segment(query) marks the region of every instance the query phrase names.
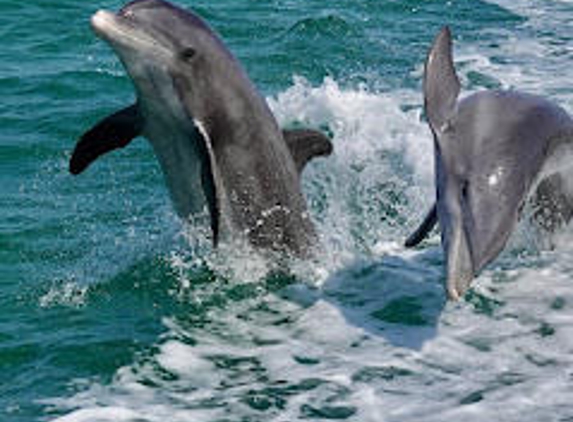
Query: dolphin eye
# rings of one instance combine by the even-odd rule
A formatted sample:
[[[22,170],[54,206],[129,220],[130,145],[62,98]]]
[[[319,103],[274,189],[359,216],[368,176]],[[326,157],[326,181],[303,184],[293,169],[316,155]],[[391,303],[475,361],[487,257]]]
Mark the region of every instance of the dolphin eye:
[[[187,47],[180,52],[180,57],[185,61],[189,61],[195,56],[196,52],[196,50],[195,49],[191,47]]]

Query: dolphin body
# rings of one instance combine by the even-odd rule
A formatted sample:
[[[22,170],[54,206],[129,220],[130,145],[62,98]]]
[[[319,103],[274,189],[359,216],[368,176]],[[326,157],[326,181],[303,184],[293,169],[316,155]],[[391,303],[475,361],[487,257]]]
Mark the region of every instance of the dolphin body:
[[[434,136],[435,154],[436,202],[420,226],[406,241],[406,247],[414,246],[424,238],[438,221],[447,265],[446,287],[449,298],[458,299],[465,293],[474,277],[501,252],[520,217],[523,206],[528,200],[532,202],[534,212],[532,216],[542,228],[553,231],[569,221],[573,214],[573,178],[570,172],[573,166],[573,121],[564,110],[540,97],[512,91],[485,90],[458,101],[460,84],[453,66],[451,32],[446,26],[437,36],[427,58],[423,86],[425,101],[425,112]]]
[[[220,232],[230,239],[243,238],[258,249],[306,257],[311,253],[317,239],[300,187],[300,172],[312,157],[331,154],[332,146],[328,138],[318,131],[301,129],[281,131],[266,102],[258,92],[238,62],[216,34],[197,15],[161,0],[138,0],[126,4],[117,14],[100,10],[91,19],[92,28],[98,36],[108,42],[119,57],[133,82],[137,98],[136,103],[105,118],[82,136],[76,146],[70,161],[70,172],[75,175],[81,172],[100,155],[117,148],[125,147],[133,138],[142,135],[149,140],[159,161],[177,213],[185,219],[208,211],[215,245]]]

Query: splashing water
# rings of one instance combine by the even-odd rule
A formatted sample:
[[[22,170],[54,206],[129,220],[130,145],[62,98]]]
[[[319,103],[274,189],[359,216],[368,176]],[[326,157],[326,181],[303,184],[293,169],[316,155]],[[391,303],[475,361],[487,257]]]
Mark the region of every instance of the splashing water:
[[[85,19],[97,6],[63,1],[0,4],[0,32],[6,37],[5,66],[0,70],[2,145],[3,218],[0,305],[0,419],[14,421],[291,421],[304,420],[401,421],[571,421],[573,381],[573,234],[569,228],[558,236],[553,250],[536,250],[534,233],[521,224],[508,249],[476,279],[475,286],[462,303],[446,302],[443,291],[443,259],[437,234],[417,250],[404,250],[402,240],[421,220],[434,198],[432,137],[423,117],[420,81],[425,51],[438,28],[447,22],[454,28],[456,62],[466,94],[485,88],[519,89],[547,96],[571,112],[573,105],[570,35],[571,2],[530,0],[465,3],[457,2],[341,2],[329,5],[284,1],[190,3],[220,31],[264,92],[281,126],[309,126],[327,131],[334,141],[334,156],[313,161],[303,173],[303,189],[321,238],[322,252],[311,262],[292,262],[292,275],[274,274],[265,261],[231,244],[213,252],[206,227],[195,224],[183,227],[173,214],[155,158],[143,141],[100,160],[84,178],[71,179],[66,168],[72,140],[99,118],[130,101],[132,91],[119,63],[88,31]]]

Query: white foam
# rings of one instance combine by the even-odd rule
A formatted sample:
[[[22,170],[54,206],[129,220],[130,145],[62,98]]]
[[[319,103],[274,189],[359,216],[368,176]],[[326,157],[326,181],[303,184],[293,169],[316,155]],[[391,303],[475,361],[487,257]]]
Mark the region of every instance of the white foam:
[[[407,163],[417,176],[422,184],[433,174],[433,146],[429,129],[420,117],[422,100],[421,94],[413,91],[372,92],[364,85],[357,88],[342,88],[333,78],[327,77],[320,86],[314,87],[302,77],[294,77],[293,86],[268,101],[279,122],[287,125],[296,122],[314,127],[327,126],[333,131],[336,160],[355,165],[364,164],[388,151],[403,153]],[[408,111],[403,110],[407,106],[411,106]]]
[[[198,377],[202,373],[208,372],[214,370],[213,366],[195,354],[192,348],[178,341],[169,341],[162,345],[160,351],[158,358],[158,363],[166,370],[179,376],[186,377]]]
[[[87,285],[81,285],[76,282],[70,281],[62,282],[56,283],[51,287],[47,293],[40,297],[39,302],[41,307],[65,306],[79,307],[85,305],[85,299],[89,289]]]
[[[364,253],[371,254],[384,250],[380,242],[399,242],[405,233],[403,222],[388,221],[389,208],[394,207],[407,228],[416,224],[432,201],[433,159],[433,144],[429,129],[421,119],[421,95],[412,91],[373,92],[364,86],[344,88],[331,78],[326,78],[320,86],[313,86],[303,78],[295,77],[291,88],[267,100],[282,126],[296,124],[313,127],[328,127],[333,134],[334,154],[326,160],[315,162],[304,172],[305,195],[310,199],[314,219],[318,225],[326,253],[320,259],[330,268],[339,268]],[[394,199],[402,195],[403,204]]]
[[[413,279],[402,277],[393,285],[392,279],[383,275],[393,266],[365,264],[356,267],[353,276],[343,276],[313,303],[302,305],[271,295],[235,303],[223,309],[214,309],[210,316],[211,323],[201,327],[184,327],[176,320],[165,321],[169,332],[152,358],[121,369],[110,386],[93,385],[88,391],[57,403],[57,408],[79,409],[58,421],[100,420],[106,421],[143,418],[148,421],[175,420],[207,421],[225,417],[248,418],[262,414],[247,405],[245,400],[257,394],[263,399],[269,388],[285,400],[278,412],[265,413],[265,420],[300,420],[304,406],[354,408],[356,421],[398,421],[420,418],[431,421],[453,421],[462,416],[470,421],[495,420],[521,421],[524,411],[540,419],[572,409],[569,395],[573,363],[573,317],[560,306],[570,307],[573,297],[571,260],[549,254],[550,264],[543,269],[523,269],[512,272],[512,280],[501,283],[495,280],[496,271],[488,271],[478,280],[482,297],[492,304],[491,316],[476,311],[473,302],[449,303],[436,324],[436,329],[419,348],[399,346],[391,336],[392,324],[381,324],[371,313],[392,303],[392,295],[384,293],[385,287],[394,290],[401,284],[413,283]],[[429,293],[438,285],[439,276],[419,284],[407,294],[423,306]],[[400,335],[417,337],[431,326],[399,327]],[[179,340],[182,334],[199,340],[192,346]],[[215,408],[199,410],[208,401],[219,403]],[[288,394],[280,387],[295,389],[305,384],[309,386]],[[176,374],[175,378],[165,378],[164,373]],[[291,322],[276,324],[285,317]]]
[[[117,421],[119,422],[124,421],[143,420],[143,415],[131,410],[119,407],[109,407],[105,408],[96,407],[92,408],[82,409],[72,414],[58,419],[59,422],[83,422],[112,421]]]
[[[302,420],[301,411],[307,407],[354,409],[353,421],[398,421],[417,419],[433,421],[456,421],[463,417],[470,421],[493,420],[522,421],[524,412],[538,420],[565,414],[573,408],[569,396],[573,363],[573,317],[567,309],[573,301],[571,251],[546,254],[549,264],[542,269],[519,269],[509,272],[510,280],[496,281],[497,270],[486,271],[478,280],[481,300],[490,302],[491,314],[477,312],[474,302],[449,303],[435,323],[407,326],[383,322],[372,315],[405,296],[423,307],[428,305],[428,297],[441,288],[439,275],[431,275],[429,280],[417,281],[418,273],[394,278],[392,260],[380,264],[364,263],[326,284],[323,293],[304,304],[271,294],[230,304],[223,309],[213,309],[207,325],[193,326],[171,319],[165,322],[169,332],[159,343],[156,354],[119,370],[112,384],[107,386],[97,384],[73,397],[50,402],[57,408],[78,409],[58,421],[143,419],[152,422],[167,418],[174,421],[208,421],[226,417],[249,419],[264,416],[266,420]],[[264,400],[280,397],[285,401],[276,410],[258,411],[245,404],[254,397]],[[429,331],[421,345],[412,347],[399,342],[405,337],[420,338]],[[393,296],[393,292],[409,283],[413,288]],[[193,345],[182,342],[181,336],[198,339]],[[212,409],[205,403],[218,403]],[[394,329],[399,333],[398,337],[391,336]],[[165,373],[177,375],[166,378]]]
[[[456,43],[456,49],[460,54],[502,59],[501,62],[488,59],[487,63],[482,61],[483,66],[478,65],[472,68],[486,75],[492,75],[501,82],[502,86],[546,96],[571,112],[573,108],[573,91],[570,86],[571,74],[570,18],[571,8],[569,1],[520,0],[491,0],[489,1],[527,19],[524,23],[515,27],[511,32],[504,30],[487,30],[497,35],[497,41],[493,46],[481,45],[461,45],[463,41]]]

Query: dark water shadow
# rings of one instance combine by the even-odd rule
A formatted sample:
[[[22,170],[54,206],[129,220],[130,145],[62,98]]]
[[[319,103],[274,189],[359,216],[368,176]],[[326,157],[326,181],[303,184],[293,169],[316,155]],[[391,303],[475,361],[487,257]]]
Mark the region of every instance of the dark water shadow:
[[[371,262],[358,262],[331,275],[321,288],[320,299],[330,302],[340,310],[348,323],[361,328],[368,334],[383,337],[394,346],[420,350],[425,343],[436,336],[439,318],[445,306],[446,302],[443,286],[443,260],[440,248],[431,248],[407,257],[388,255],[377,261]]]

